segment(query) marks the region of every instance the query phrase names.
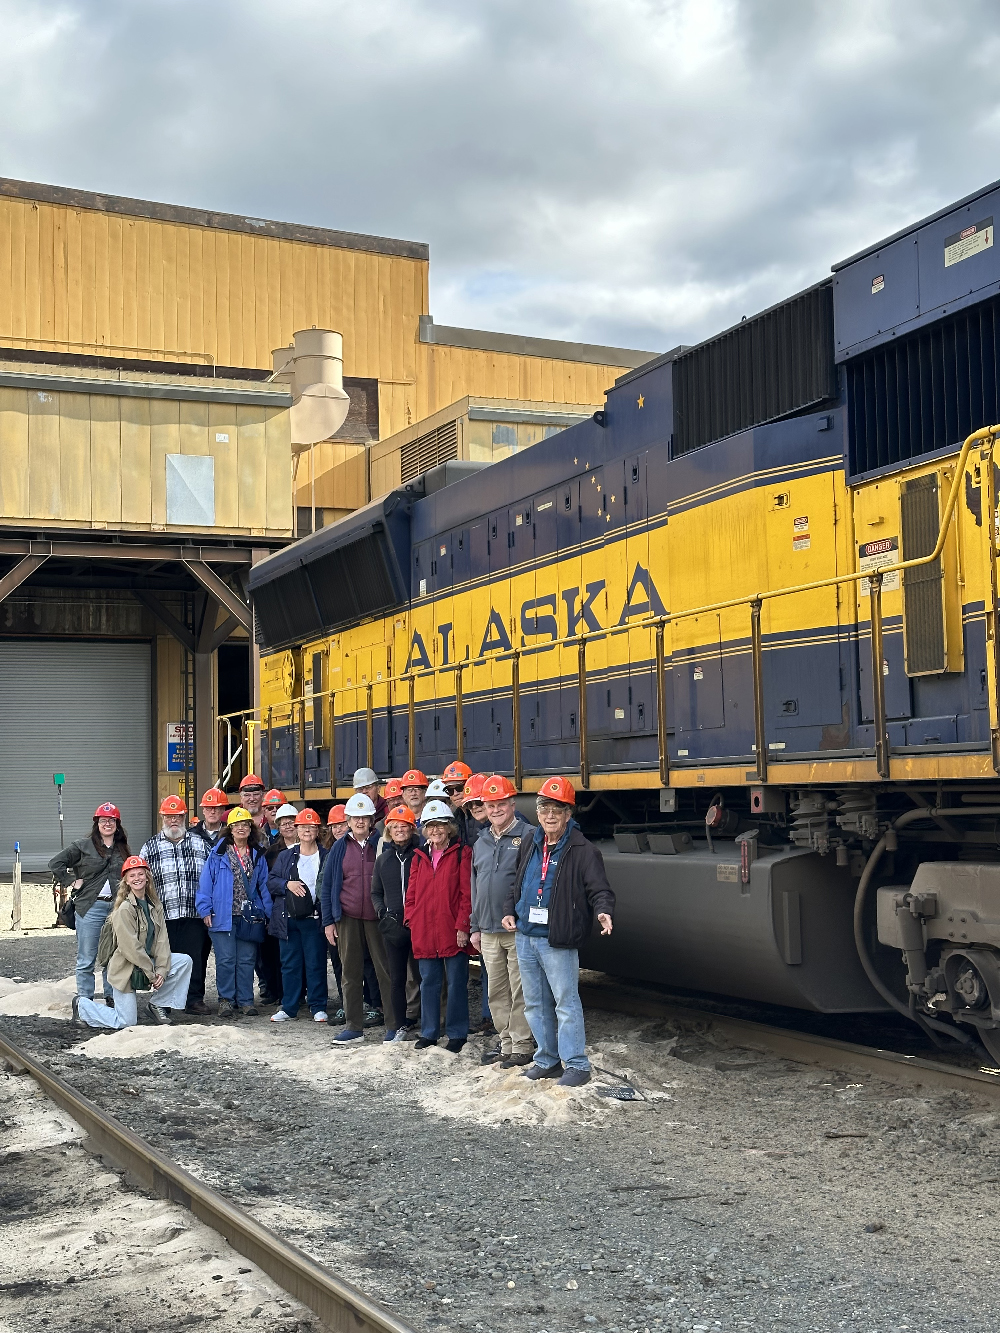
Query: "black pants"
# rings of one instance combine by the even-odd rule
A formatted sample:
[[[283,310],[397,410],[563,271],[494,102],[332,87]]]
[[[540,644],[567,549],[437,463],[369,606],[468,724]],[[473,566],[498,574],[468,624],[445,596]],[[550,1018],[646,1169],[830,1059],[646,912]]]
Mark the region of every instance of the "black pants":
[[[187,1000],[188,1005],[204,1001],[207,962],[211,951],[211,937],[201,918],[167,919],[168,938],[172,952],[186,954],[192,958],[192,971]]]
[[[280,942],[274,937],[268,934],[258,947],[256,971],[261,991],[269,994],[273,1000],[281,1000],[283,993],[283,988],[280,955]]]
[[[376,972],[366,945],[364,961],[364,1002],[367,1008],[382,1009],[382,1001]],[[328,951],[334,972],[338,994],[343,1008],[342,966],[337,945],[328,945]]]
[[[410,944],[394,945],[384,938],[389,970],[393,1012],[398,1016],[397,1021],[402,1025],[407,1008],[406,991],[409,963],[413,956]]]

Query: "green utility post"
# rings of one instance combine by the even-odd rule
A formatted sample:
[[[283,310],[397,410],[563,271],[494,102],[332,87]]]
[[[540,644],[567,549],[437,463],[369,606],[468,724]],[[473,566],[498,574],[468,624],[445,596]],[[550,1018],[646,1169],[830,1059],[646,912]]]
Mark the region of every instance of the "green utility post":
[[[53,773],[53,780],[57,790],[57,798],[60,840],[60,848],[64,848],[64,819],[62,793],[65,782],[65,775],[62,773]]]

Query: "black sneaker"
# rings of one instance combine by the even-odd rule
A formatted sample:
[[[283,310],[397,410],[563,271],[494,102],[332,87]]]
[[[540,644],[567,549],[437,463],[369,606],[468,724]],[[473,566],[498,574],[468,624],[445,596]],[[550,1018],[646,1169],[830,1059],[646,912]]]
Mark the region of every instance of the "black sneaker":
[[[364,1028],[370,1028],[379,1027],[384,1025],[384,1016],[382,1011],[378,1009],[366,1009],[364,1017]]]
[[[344,1008],[340,1008],[329,1018],[329,1022],[334,1025],[344,1025],[346,1022],[346,1014]]]
[[[439,1040],[421,1037],[414,1043],[414,1049],[422,1050],[431,1047],[437,1046]]]
[[[80,995],[73,995],[71,1004],[72,1016],[72,1021],[74,1025],[80,1028],[86,1028],[88,1025],[79,1013]]]
[[[564,1072],[562,1064],[558,1062],[550,1067],[544,1067],[533,1063],[523,1071],[521,1076],[534,1081],[546,1079],[559,1079]]]
[[[591,1074],[589,1070],[582,1070],[575,1068],[568,1068],[560,1079],[557,1086],[572,1087],[580,1087],[590,1082],[591,1078]]]
[[[503,1054],[501,1045],[498,1041],[494,1046],[486,1050],[481,1057],[481,1064],[486,1065],[497,1063],[505,1058]]]
[[[115,1006],[115,1002],[113,996],[104,995],[104,1002],[106,1006],[113,1009]]]
[[[464,1047],[466,1043],[466,1039],[448,1039],[445,1049],[449,1052],[455,1054],[459,1053]]]
[[[150,1002],[148,1006],[149,1014],[155,1024],[164,1025],[170,1025],[172,1021],[170,1014],[162,1007]]]
[[[259,1011],[252,1003],[243,1010],[244,1015],[247,1016],[254,1017],[259,1016]]]

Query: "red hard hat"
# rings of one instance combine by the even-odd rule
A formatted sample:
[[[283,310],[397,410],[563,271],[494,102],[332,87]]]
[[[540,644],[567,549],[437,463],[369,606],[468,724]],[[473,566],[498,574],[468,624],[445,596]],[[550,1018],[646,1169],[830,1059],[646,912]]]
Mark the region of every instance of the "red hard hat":
[[[444,770],[442,776],[442,780],[446,782],[465,782],[472,774],[472,770],[468,765],[461,761],[456,760],[448,765]]]
[[[399,779],[394,778],[390,778],[385,785],[383,791],[383,795],[387,802],[400,796],[401,792],[401,784]]]
[[[141,857],[137,855],[132,855],[126,859],[123,864],[122,871],[123,875],[130,870],[142,868],[148,871],[149,867],[147,862]]]
[[[227,808],[229,804],[229,799],[226,793],[220,789],[216,788],[210,788],[204,793],[199,804],[203,807],[214,807]]]
[[[568,805],[575,805],[575,789],[567,778],[559,776],[553,776],[545,780],[539,789],[538,795],[557,802]]]
[[[319,814],[311,808],[305,808],[296,815],[294,823],[297,825],[321,825],[321,820]]]
[[[385,817],[385,823],[394,822],[403,822],[412,826],[416,826],[416,818],[412,810],[408,806],[400,805],[388,811]]]
[[[264,787],[263,780],[257,775],[252,773],[246,775],[239,784],[240,790],[243,790],[248,787],[255,786]]]
[[[504,799],[517,795],[517,790],[513,783],[504,775],[493,775],[486,780],[482,786],[479,799],[483,801]]]
[[[103,802],[95,811],[94,818],[113,818],[117,820],[121,818],[119,808],[110,802]]]
[[[465,798],[475,801],[482,801],[482,789],[486,781],[488,775],[480,773],[471,776],[466,782],[464,789]]]
[[[327,823],[332,824],[347,823],[346,809],[344,804],[340,804],[332,807],[328,814]]]
[[[406,771],[399,780],[401,790],[410,787],[421,787],[426,788],[429,784],[429,780],[425,774],[418,769],[411,769]]]
[[[269,808],[278,808],[286,803],[284,793],[278,789],[270,789],[266,793],[263,799],[263,806]]]
[[[160,803],[159,812],[162,815],[173,814],[187,814],[187,808],[185,802],[177,795],[169,795]]]

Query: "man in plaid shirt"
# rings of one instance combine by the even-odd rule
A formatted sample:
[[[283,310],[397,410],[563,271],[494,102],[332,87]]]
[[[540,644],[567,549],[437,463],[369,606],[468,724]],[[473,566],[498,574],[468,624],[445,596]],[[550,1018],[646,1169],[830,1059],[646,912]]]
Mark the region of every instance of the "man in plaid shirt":
[[[196,911],[195,900],[201,873],[211,850],[204,839],[187,829],[187,805],[177,796],[167,796],[160,805],[161,831],[143,845],[140,854],[149,866],[165,915],[171,952],[188,954],[192,960],[192,971],[186,1006],[186,1012],[202,1015],[210,1012],[204,1000],[206,967],[211,947],[210,934]]]

